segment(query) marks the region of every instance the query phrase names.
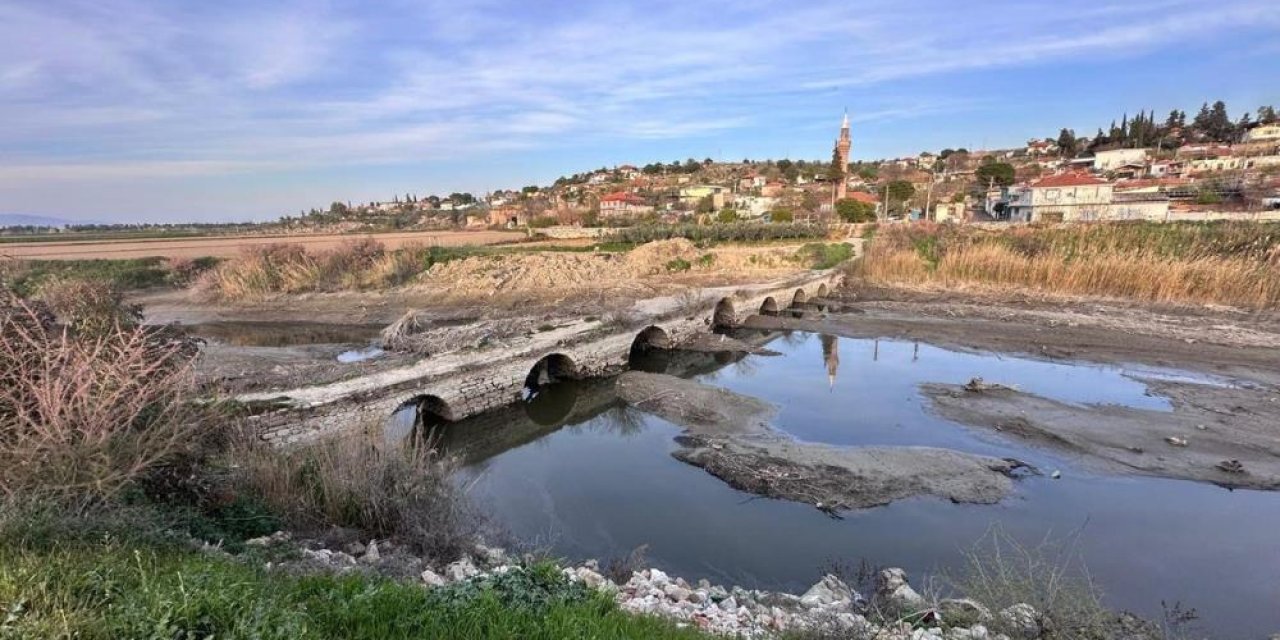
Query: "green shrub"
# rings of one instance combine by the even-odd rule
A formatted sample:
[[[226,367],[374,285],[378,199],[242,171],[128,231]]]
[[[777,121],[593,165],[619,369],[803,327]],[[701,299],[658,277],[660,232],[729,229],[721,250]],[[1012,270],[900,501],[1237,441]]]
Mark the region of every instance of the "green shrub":
[[[682,258],[676,258],[666,263],[666,270],[673,272],[683,272],[691,269],[692,265],[689,261]]]
[[[830,269],[851,258],[853,254],[853,247],[844,243],[809,243],[799,249],[797,254],[811,269]]]

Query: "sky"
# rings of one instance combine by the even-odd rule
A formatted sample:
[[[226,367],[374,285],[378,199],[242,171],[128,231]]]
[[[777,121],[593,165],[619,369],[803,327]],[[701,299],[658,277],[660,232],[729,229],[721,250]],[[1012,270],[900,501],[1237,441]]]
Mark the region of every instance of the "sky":
[[[385,0],[380,1],[0,0],[0,211],[82,220],[155,222],[265,220],[330,203],[518,187],[604,166],[684,159],[828,159],[844,111],[853,123],[853,159],[892,157],[951,147],[1005,148],[1070,127],[1083,135],[1142,109],[1196,111],[1204,101],[1225,100],[1233,118],[1262,104],[1280,105],[1280,14],[1273,0],[1009,0],[817,0],[647,1]]]

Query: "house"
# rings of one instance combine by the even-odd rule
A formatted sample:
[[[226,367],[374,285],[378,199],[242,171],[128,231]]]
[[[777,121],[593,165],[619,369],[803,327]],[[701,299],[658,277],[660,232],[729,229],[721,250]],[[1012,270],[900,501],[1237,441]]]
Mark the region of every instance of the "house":
[[[739,217],[757,217],[762,216],[772,210],[778,202],[778,198],[759,196],[743,196],[739,195],[734,201],[734,206],[739,213]]]
[[[1180,177],[1184,170],[1184,166],[1181,161],[1173,160],[1168,160],[1164,161],[1158,161],[1151,164],[1148,170],[1149,175],[1154,178],[1175,177]]]
[[[488,210],[487,223],[490,226],[503,226],[509,228],[514,228],[527,224],[527,213],[524,208],[513,204],[507,204],[493,207]]]
[[[1147,149],[1114,149],[1094,152],[1093,167],[1095,171],[1103,172],[1110,171],[1128,164],[1146,164],[1147,154]]]
[[[1056,155],[1058,152],[1058,148],[1055,142],[1047,140],[1029,140],[1025,148],[1026,155],[1033,157]]]
[[[1079,173],[1063,173],[1039,179],[1026,186],[1011,190],[1006,208],[1011,220],[1036,222],[1041,221],[1054,222],[1104,219],[1113,200],[1113,185],[1109,182],[1090,175]]]
[[[616,217],[628,217],[651,212],[655,209],[642,198],[635,194],[624,192],[614,192],[600,197],[600,215],[605,218]]]
[[[1103,218],[1107,220],[1136,220],[1163,221],[1168,218],[1169,208],[1169,199],[1166,194],[1137,191],[1114,193],[1112,203]]]
[[[781,196],[785,187],[784,183],[777,181],[772,181],[766,183],[761,189],[761,195],[765,197],[771,197],[775,198]]]
[[[1242,141],[1248,143],[1267,141],[1280,141],[1280,122],[1265,124],[1256,124],[1247,130]]]
[[[724,207],[726,188],[718,185],[707,185],[695,185],[681,188],[679,192],[679,198],[681,202],[687,206],[693,207],[700,203],[704,198],[711,197],[714,208],[718,210]]]
[[[965,219],[967,206],[964,202],[945,202],[936,204],[933,214],[933,219],[938,222],[942,222],[961,221]]]

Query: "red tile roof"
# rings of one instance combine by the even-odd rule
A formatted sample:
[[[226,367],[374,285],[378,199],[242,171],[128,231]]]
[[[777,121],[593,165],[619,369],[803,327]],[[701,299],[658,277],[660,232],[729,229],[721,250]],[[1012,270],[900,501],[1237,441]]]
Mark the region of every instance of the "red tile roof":
[[[1048,176],[1035,181],[1030,184],[1031,188],[1050,187],[1062,187],[1085,186],[1108,184],[1106,181],[1087,174],[1077,173],[1065,173]]]
[[[848,198],[864,203],[871,204],[875,204],[880,201],[873,195],[865,192],[854,191],[848,193]]]
[[[601,197],[601,202],[626,202],[636,204],[644,201],[640,198],[632,194],[624,192],[616,192],[605,195]]]

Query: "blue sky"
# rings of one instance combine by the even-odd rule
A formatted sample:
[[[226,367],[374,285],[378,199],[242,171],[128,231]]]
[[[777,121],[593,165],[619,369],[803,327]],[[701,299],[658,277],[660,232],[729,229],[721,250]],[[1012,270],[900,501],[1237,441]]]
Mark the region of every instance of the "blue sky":
[[[1053,134],[1063,125],[1088,133],[1128,110],[1181,108],[1193,113],[1205,100],[1224,99],[1235,117],[1262,104],[1280,104],[1280,14],[1273,0],[983,1],[925,0],[566,2],[475,1],[292,2],[96,0],[0,0],[0,211],[105,220],[204,220],[265,219],[338,200],[365,201],[411,192],[421,195],[547,183],[558,176],[606,165],[687,158],[828,158],[841,114],[847,108],[853,121],[854,159],[886,157],[951,147],[999,147]]]

